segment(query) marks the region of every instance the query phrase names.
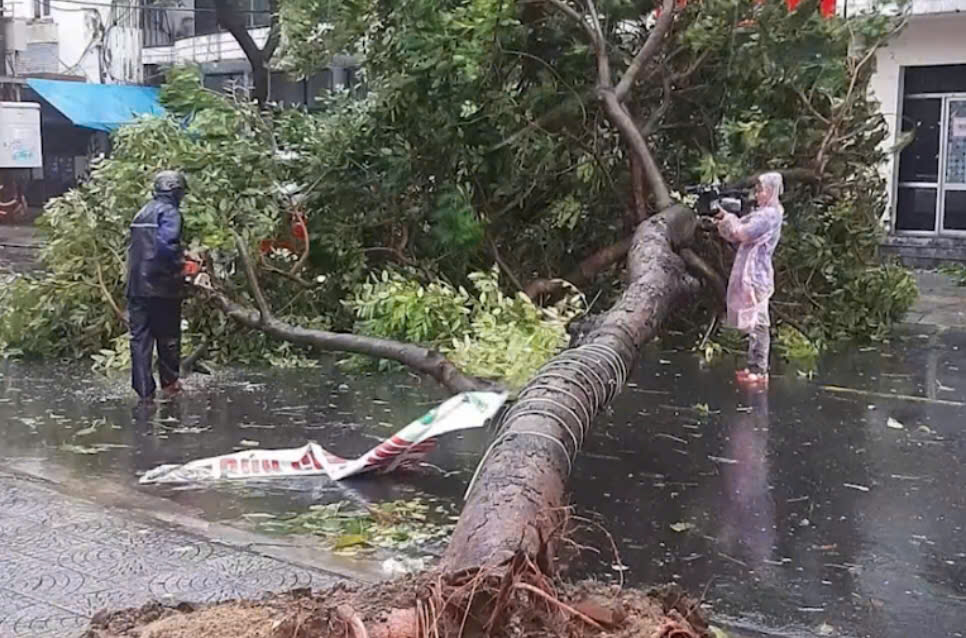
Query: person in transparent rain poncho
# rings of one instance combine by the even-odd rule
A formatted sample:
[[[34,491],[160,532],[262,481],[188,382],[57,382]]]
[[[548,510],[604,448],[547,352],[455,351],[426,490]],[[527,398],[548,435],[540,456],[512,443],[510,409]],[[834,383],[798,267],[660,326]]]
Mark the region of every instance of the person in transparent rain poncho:
[[[726,240],[737,245],[737,252],[728,285],[727,296],[728,324],[749,335],[748,368],[738,372],[738,381],[752,384],[767,383],[770,346],[770,334],[769,301],[774,291],[773,253],[779,241],[784,213],[779,197],[783,190],[782,175],[772,172],[759,175],[755,189],[756,208],[749,214],[741,218],[719,209],[716,219],[719,233]]]

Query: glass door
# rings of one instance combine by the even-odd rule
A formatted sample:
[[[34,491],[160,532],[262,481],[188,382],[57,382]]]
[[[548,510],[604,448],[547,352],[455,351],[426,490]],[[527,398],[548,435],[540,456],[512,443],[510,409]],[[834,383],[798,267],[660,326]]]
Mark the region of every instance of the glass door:
[[[943,173],[941,185],[941,215],[942,219],[941,234],[966,234],[966,97],[946,97],[945,102],[943,127],[945,132],[942,156]]]
[[[943,96],[909,96],[902,103],[902,134],[913,135],[911,142],[902,150],[899,159],[898,186],[896,204],[896,231],[917,234],[933,234],[937,231],[940,153],[943,139],[942,132]]]

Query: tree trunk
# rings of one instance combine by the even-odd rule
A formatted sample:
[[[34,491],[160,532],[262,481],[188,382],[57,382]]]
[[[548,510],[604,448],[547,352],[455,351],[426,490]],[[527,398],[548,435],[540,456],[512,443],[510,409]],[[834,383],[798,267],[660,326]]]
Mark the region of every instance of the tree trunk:
[[[266,62],[260,51],[255,60],[250,60],[252,67],[252,73],[253,87],[251,97],[254,100],[260,105],[264,105],[268,100],[269,96],[269,72],[266,67]]]
[[[661,323],[677,304],[697,291],[700,283],[688,274],[685,264],[675,251],[690,242],[696,227],[695,215],[684,206],[674,206],[642,223],[635,233],[629,259],[631,282],[625,292],[581,345],[557,356],[521,390],[518,401],[507,411],[495,441],[481,463],[444,558],[445,569],[452,570],[502,563],[520,548],[534,556],[552,538],[564,501],[564,489],[574,460],[595,417],[618,392],[635,364],[640,347],[655,336]]]
[[[624,226],[624,232],[629,235],[633,233],[637,226],[647,218],[647,180],[636,156],[633,152],[629,157],[629,173],[631,188],[630,204],[625,213]]]

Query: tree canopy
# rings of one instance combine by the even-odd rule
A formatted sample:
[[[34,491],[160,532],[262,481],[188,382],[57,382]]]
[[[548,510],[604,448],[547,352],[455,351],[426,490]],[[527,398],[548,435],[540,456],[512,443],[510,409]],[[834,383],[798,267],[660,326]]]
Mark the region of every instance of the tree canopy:
[[[598,67],[578,4],[492,0],[292,1],[281,2],[281,64],[295,73],[311,73],[340,52],[355,55],[362,65],[365,89],[320,96],[319,110],[284,109],[206,91],[193,71],[174,69],[162,94],[169,116],[138,122],[115,133],[113,155],[96,166],[89,181],[48,205],[41,223],[50,240],[42,255],[46,273],[8,286],[0,315],[0,345],[34,354],[88,354],[112,348],[125,329],[121,314],[124,246],[128,221],[147,197],[151,173],[170,166],[186,170],[193,189],[184,206],[186,234],[194,248],[206,250],[216,279],[238,300],[252,299],[232,233],[238,233],[253,255],[274,311],[296,325],[387,332],[412,301],[435,285],[472,297],[483,307],[492,291],[472,285],[497,264],[499,288],[508,300],[528,288],[537,303],[557,300],[533,283],[565,277],[602,305],[621,291],[621,262],[634,227],[662,206],[597,100]],[[902,26],[901,18],[878,13],[846,18],[821,16],[814,0],[800,3],[792,13],[779,1],[707,0],[677,9],[658,52],[639,73],[624,105],[650,148],[674,198],[690,183],[743,180],[765,169],[787,171],[786,224],[778,255],[775,317],[818,348],[838,340],[882,338],[910,304],[916,290],[908,272],[879,258],[886,190],[877,169],[887,128],[867,90],[875,50]],[[656,28],[654,11],[645,3],[616,0],[597,6],[615,83]],[[210,337],[224,355],[240,361],[300,362],[295,346],[275,344],[256,332],[226,330],[226,319],[198,304],[186,314],[191,335]],[[561,319],[580,309],[572,297],[555,310],[527,310],[520,340],[551,323],[560,339],[545,339],[546,356],[563,343]],[[476,337],[459,325],[429,323],[423,331],[404,335],[437,345]],[[697,251],[722,275],[731,256],[718,240],[706,234]],[[685,328],[700,329],[707,319],[692,313],[678,319]],[[719,302],[710,292],[702,305],[710,317]],[[360,310],[380,307],[381,320]],[[400,277],[415,285],[390,288]]]

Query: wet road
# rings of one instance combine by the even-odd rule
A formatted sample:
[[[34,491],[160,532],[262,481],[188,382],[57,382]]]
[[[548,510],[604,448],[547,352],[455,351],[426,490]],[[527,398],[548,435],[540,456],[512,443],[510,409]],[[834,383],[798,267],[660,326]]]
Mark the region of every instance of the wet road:
[[[599,420],[570,482],[581,514],[596,513],[617,542],[626,580],[637,585],[672,580],[705,597],[733,626],[780,635],[877,636],[966,636],[966,469],[966,408],[955,403],[966,400],[966,333],[948,333],[902,337],[878,349],[841,353],[825,360],[816,379],[808,380],[791,373],[774,377],[767,393],[751,394],[735,388],[728,363],[706,369],[692,354],[650,351],[610,412]],[[349,379],[329,369],[290,371],[239,371],[192,379],[188,396],[151,413],[135,409],[123,379],[109,381],[90,375],[82,364],[55,372],[48,366],[5,363],[0,368],[0,448],[7,464],[38,473],[55,470],[102,485],[120,484],[174,501],[211,520],[241,522],[246,514],[298,511],[313,503],[350,498],[377,500],[424,495],[456,503],[487,440],[483,431],[446,437],[430,461],[455,473],[401,481],[379,477],[334,485],[323,479],[182,489],[136,487],[136,475],[160,463],[177,462],[241,449],[242,441],[257,441],[264,447],[295,447],[312,438],[340,454],[360,453],[445,397],[435,386],[420,385],[410,376]],[[602,562],[571,561],[572,574],[616,578],[615,561],[606,556]],[[829,391],[822,386],[840,386],[864,393]],[[888,396],[909,395],[936,401],[916,401]]]
[[[774,378],[767,393],[742,392],[719,370],[704,370],[690,357],[664,357],[672,363],[639,371],[632,387],[617,399],[611,415],[590,440],[572,481],[578,503],[599,513],[619,542],[631,582],[644,583],[677,580],[694,592],[707,591],[716,612],[731,616],[735,624],[786,634],[893,637],[966,635],[966,470],[966,409],[960,406],[823,390],[819,385],[837,385],[879,394],[905,394],[956,402],[966,395],[966,335],[914,336],[878,350],[844,354],[826,361],[818,378],[809,382],[794,375]],[[710,411],[686,409],[704,402]]]

